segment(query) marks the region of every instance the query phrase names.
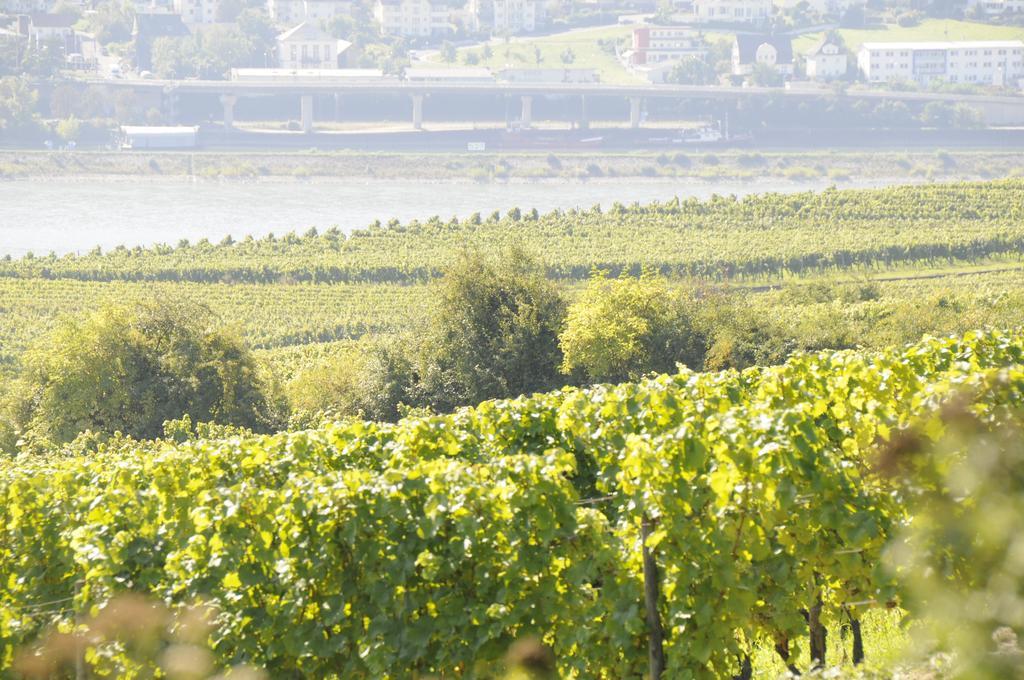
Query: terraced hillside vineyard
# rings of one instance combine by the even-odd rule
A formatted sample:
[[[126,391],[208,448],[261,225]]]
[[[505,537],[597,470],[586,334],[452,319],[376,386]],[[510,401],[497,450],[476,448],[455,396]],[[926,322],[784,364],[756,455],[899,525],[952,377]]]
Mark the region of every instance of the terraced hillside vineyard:
[[[1024,335],[989,330],[882,352],[843,352],[796,356],[781,367],[655,377],[642,382],[574,389],[481,404],[449,415],[412,417],[391,425],[354,421],[305,432],[185,443],[124,443],[85,459],[49,456],[0,460],[0,666],[9,667],[17,649],[46,625],[63,625],[125,591],[147,594],[178,608],[203,601],[215,607],[209,641],[221,666],[248,661],[274,676],[361,678],[486,675],[514,639],[536,634],[554,649],[562,677],[599,678],[640,677],[648,666],[648,642],[662,634],[667,678],[712,678],[739,673],[755,644],[766,643],[796,660],[794,641],[810,629],[900,600],[899,582],[882,566],[882,551],[905,519],[911,488],[877,472],[875,455],[910,427],[938,439],[946,427],[940,407],[955,400],[988,425],[1011,420],[1024,395]],[[112,674],[129,666],[130,649],[96,648],[85,658]],[[659,565],[652,611],[648,582],[652,560]]]

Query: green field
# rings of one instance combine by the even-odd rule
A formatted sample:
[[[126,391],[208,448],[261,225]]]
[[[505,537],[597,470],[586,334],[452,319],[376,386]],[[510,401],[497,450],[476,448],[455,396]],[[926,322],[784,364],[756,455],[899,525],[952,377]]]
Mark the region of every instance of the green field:
[[[913,42],[936,41],[989,40],[1024,40],[1024,27],[1012,26],[1001,26],[976,22],[947,19],[925,19],[918,26],[908,27],[901,27],[895,24],[889,24],[883,29],[864,30],[848,29],[840,29],[839,32],[849,50],[855,54],[863,42]],[[820,34],[805,34],[794,41],[794,50],[800,53],[807,53],[820,39]]]
[[[490,59],[483,59],[482,48],[463,48],[458,51],[458,59],[453,64],[447,64],[437,55],[432,60],[438,66],[465,66],[465,55],[471,53],[479,58],[478,66],[489,68],[496,72],[504,68],[592,68],[597,70],[603,83],[624,84],[639,82],[638,78],[626,70],[615,56],[614,50],[610,52],[600,46],[599,41],[615,42],[631,37],[632,26],[616,26],[590,29],[581,29],[562,34],[533,38],[513,38],[506,42],[502,40],[491,40],[490,45],[493,53]],[[566,64],[562,59],[562,55],[570,49],[574,56],[573,62]],[[540,50],[540,63],[537,62],[537,50]]]

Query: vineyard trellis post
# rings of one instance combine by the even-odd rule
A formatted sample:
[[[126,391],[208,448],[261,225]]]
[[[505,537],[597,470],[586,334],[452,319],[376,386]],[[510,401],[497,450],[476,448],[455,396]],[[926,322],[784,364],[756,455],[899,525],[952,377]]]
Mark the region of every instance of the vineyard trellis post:
[[[660,680],[664,672],[665,666],[664,651],[663,647],[664,635],[658,607],[659,597],[659,575],[656,561],[652,552],[647,543],[653,524],[652,520],[644,513],[641,522],[641,537],[642,549],[645,604],[648,633],[648,644],[650,676],[651,680]]]

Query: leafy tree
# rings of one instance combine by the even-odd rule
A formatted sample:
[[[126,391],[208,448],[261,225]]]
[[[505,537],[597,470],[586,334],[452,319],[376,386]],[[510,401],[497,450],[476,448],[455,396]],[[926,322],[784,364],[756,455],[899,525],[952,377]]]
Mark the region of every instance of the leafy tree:
[[[216,79],[226,78],[231,68],[254,64],[255,52],[253,42],[235,27],[214,26],[191,38],[197,41],[199,57],[198,72],[201,78]]]
[[[38,93],[31,85],[27,78],[7,77],[0,79],[0,139],[7,140],[15,139],[22,142],[37,137],[41,134],[41,129],[36,112],[36,106],[38,99]]]
[[[593,381],[618,381],[636,378],[647,372],[672,372],[678,362],[699,370],[703,363],[706,344],[706,338],[698,320],[700,305],[690,292],[670,289],[665,279],[646,274],[638,278],[624,276],[617,279],[608,279],[599,274],[593,278],[578,300],[569,307],[566,323],[559,339],[564,358],[561,369],[566,373],[580,372]]]
[[[482,48],[481,56],[485,60],[490,60],[493,56],[493,50],[489,43],[485,43]]]
[[[964,104],[952,104],[944,102],[929,102],[924,108],[921,115],[921,122],[925,125],[931,127],[944,128],[963,129],[979,127],[982,123],[981,116],[976,109]]]
[[[567,65],[571,65],[575,60],[575,54],[572,48],[567,48],[561,53],[560,58],[563,64]]]
[[[24,53],[27,48],[26,41],[23,37],[3,34],[5,35],[0,35],[0,76],[8,76],[19,75],[23,72],[22,63]]]
[[[268,54],[275,49],[278,31],[271,19],[263,12],[259,10],[249,8],[243,10],[237,17],[237,25],[240,32],[251,42],[253,54],[260,66],[264,64],[260,59],[264,54]]]
[[[195,42],[190,38],[161,37],[154,40],[151,50],[151,60],[153,72],[161,78],[178,79],[195,74],[198,55]]]
[[[131,38],[134,19],[134,11],[132,5],[121,2],[111,1],[97,5],[95,11],[91,12],[85,16],[82,22],[87,31],[93,33],[101,44],[106,44],[118,42],[128,42]]]
[[[449,63],[454,63],[457,57],[457,51],[453,43],[449,41],[444,41],[440,48],[440,53],[444,62]]]
[[[438,288],[432,321],[428,323],[420,355],[421,392],[423,401],[440,411],[493,398],[518,395],[551,388],[559,384],[558,369],[561,359],[557,334],[564,316],[565,304],[553,284],[547,280],[541,267],[523,252],[516,249],[495,257],[465,254],[447,271]]]
[[[242,11],[246,9],[243,0],[221,0],[217,6],[216,15],[216,20],[221,23],[227,23],[236,22]]]
[[[57,133],[63,140],[68,142],[73,141],[77,141],[81,133],[81,121],[72,116],[58,122],[56,129]]]
[[[667,77],[668,82],[687,85],[705,85],[713,83],[717,80],[717,74],[715,68],[703,59],[692,57],[681,60],[672,70]]]
[[[263,37],[258,34],[260,30],[252,20],[245,25],[258,32],[256,38],[251,38],[236,27],[213,26],[195,35],[177,38],[166,37],[155,39],[152,50],[153,71],[161,77],[174,78],[197,76],[208,79],[224,79],[231,68],[263,63]]]
[[[751,73],[749,79],[751,83],[757,86],[768,87],[777,87],[782,85],[784,81],[782,74],[778,70],[772,66],[759,63],[754,65]]]
[[[287,394],[295,423],[312,425],[323,416],[355,416],[376,421],[393,421],[398,419],[401,405],[414,403],[413,391],[416,381],[415,371],[407,347],[411,344],[407,338],[382,338],[374,341],[367,347],[342,354],[300,372],[287,384]]]
[[[129,305],[117,304],[106,306],[81,319],[64,319],[50,335],[26,353],[21,370],[4,411],[8,431],[19,431],[28,441],[42,444],[69,442],[85,430],[108,434],[119,432],[139,439],[160,437],[164,421],[188,415],[194,419],[264,429],[270,424],[271,409],[266,387],[253,356],[243,342],[232,333],[218,327],[208,307],[189,302],[141,301]]]

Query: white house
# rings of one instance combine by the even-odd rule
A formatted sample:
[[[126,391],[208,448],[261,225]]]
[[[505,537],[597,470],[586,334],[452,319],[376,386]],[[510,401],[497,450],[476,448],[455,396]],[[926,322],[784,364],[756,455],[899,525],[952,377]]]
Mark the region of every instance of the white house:
[[[374,15],[380,27],[382,34],[409,37],[428,37],[446,34],[450,28],[450,8],[444,4],[434,4],[427,0],[377,0],[374,9]]]
[[[771,68],[783,76],[791,76],[794,71],[793,55],[791,39],[785,36],[737,34],[734,42],[732,56],[732,75],[748,75],[752,73],[756,65],[760,64]]]
[[[697,22],[702,23],[727,24],[749,24],[756,25],[766,23],[772,13],[772,0],[694,0],[694,15]]]
[[[1008,41],[907,42],[877,43],[863,43],[858,53],[858,68],[867,80],[873,83],[883,83],[894,80],[912,81],[923,84],[936,81],[940,82],[1003,86],[1014,85],[1024,76],[1024,41]]]
[[[220,0],[173,0],[172,6],[175,13],[180,14],[183,22],[187,25],[206,24],[217,23],[217,14],[220,4]]]
[[[78,19],[73,15],[65,14],[40,13],[31,15],[28,22],[27,34],[31,43],[36,45],[43,44],[53,44],[58,43],[68,52],[76,52],[74,26]]]
[[[809,52],[805,56],[807,77],[813,80],[830,80],[846,76],[848,66],[846,49],[837,42],[825,37]]]
[[[336,39],[326,33],[310,22],[304,22],[277,37],[278,66],[283,69],[339,69],[339,56],[352,45],[348,42]]]

